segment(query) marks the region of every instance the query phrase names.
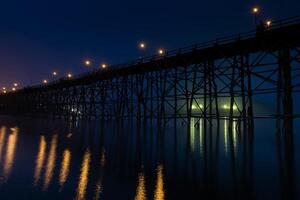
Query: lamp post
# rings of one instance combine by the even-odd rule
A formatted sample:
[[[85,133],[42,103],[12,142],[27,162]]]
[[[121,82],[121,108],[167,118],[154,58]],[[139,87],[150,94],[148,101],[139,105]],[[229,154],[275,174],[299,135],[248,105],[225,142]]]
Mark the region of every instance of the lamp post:
[[[254,16],[254,20],[255,26],[257,25],[258,17],[258,13],[260,12],[260,8],[257,6],[256,6],[252,8],[252,12]]]
[[[138,47],[141,53],[140,54],[139,59],[141,59],[141,62],[142,60],[145,55],[144,55],[146,47],[146,46],[145,42],[141,41],[138,45]]]

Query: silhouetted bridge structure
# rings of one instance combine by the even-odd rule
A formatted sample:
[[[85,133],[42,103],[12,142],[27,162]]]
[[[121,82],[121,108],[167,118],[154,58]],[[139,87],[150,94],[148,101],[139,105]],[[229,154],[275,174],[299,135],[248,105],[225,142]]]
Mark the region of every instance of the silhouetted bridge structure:
[[[163,55],[159,55],[140,59],[125,64],[110,66],[106,69],[95,70],[72,78],[61,79],[48,84],[24,88],[17,91],[0,95],[0,109],[2,113],[15,113],[48,114],[56,116],[69,116],[109,119],[122,119],[129,118],[166,120],[171,119],[181,119],[187,122],[192,117],[212,119],[213,118],[238,118],[248,121],[254,117],[275,117],[289,119],[300,116],[293,110],[293,94],[299,93],[300,55],[300,16],[271,23],[272,27],[261,27],[254,31],[236,35],[167,52]],[[275,106],[273,111],[260,113],[254,106],[254,99],[263,99]]]

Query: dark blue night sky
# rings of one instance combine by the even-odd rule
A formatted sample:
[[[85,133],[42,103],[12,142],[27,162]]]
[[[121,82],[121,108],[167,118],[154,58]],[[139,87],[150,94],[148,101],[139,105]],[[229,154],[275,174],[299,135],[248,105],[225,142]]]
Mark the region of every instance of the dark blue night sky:
[[[10,87],[15,80],[22,86],[41,83],[42,79],[51,77],[51,73],[55,68],[62,76],[69,72],[76,74],[89,70],[82,64],[84,59],[89,58],[94,62],[94,67],[98,67],[101,62],[112,64],[129,61],[138,57],[142,54],[137,47],[138,42],[142,40],[146,42],[148,47],[144,55],[154,54],[157,48],[171,49],[228,35],[249,30],[254,28],[254,20],[250,10],[253,5],[258,5],[262,8],[261,18],[279,19],[300,14],[300,0],[274,0],[270,1],[228,0],[212,0],[208,1],[192,0],[171,1],[167,0],[138,1],[134,0],[129,1],[121,0],[98,1],[92,0],[75,0],[71,1],[65,0],[42,0],[38,1],[30,0],[10,0],[1,2],[0,13],[0,86]]]

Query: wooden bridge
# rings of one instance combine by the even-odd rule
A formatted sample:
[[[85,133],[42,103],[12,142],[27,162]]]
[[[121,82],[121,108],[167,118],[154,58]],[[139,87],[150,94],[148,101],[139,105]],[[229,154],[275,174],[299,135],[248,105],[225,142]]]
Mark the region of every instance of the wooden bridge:
[[[163,55],[158,55],[139,59],[129,63],[111,66],[105,69],[96,70],[70,78],[61,79],[47,84],[28,87],[12,92],[0,95],[0,113],[41,114],[65,117],[73,116],[83,118],[122,119],[133,118],[148,120],[166,121],[173,119],[189,122],[191,117],[208,119],[219,118],[242,119],[249,124],[254,117],[276,117],[288,120],[299,116],[293,109],[293,95],[299,93],[300,63],[300,16],[273,22],[271,26],[264,25],[258,26],[256,30],[178,49],[167,52]],[[275,105],[273,111],[269,113],[259,113],[259,109],[254,108],[256,99],[262,99]]]

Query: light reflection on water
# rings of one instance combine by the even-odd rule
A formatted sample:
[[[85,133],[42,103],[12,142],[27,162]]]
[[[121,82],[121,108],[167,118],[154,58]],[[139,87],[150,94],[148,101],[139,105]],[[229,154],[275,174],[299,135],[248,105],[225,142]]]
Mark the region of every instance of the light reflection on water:
[[[104,127],[98,122],[93,123],[80,121],[64,123],[55,121],[51,122],[47,121],[26,123],[26,127],[21,123],[16,123],[17,128],[11,128],[2,121],[0,133],[0,172],[1,176],[0,199],[19,199],[24,195],[31,199],[134,199],[139,200],[190,199],[194,196],[204,199],[222,198],[231,199],[238,197],[248,199],[256,197],[278,199],[284,196],[278,185],[279,181],[287,182],[290,178],[281,175],[277,171],[276,149],[274,141],[274,129],[267,127],[265,122],[257,128],[256,139],[256,143],[252,143],[253,139],[251,135],[239,125],[239,121],[234,120],[231,127],[228,120],[220,121],[219,132],[215,122],[212,128],[209,127],[209,122],[202,119],[192,118],[190,126],[178,125],[175,133],[172,126],[160,129],[154,126],[141,127],[141,130],[137,131],[134,123],[124,124],[117,128],[117,124],[108,124]],[[272,192],[267,194],[261,189],[267,185]],[[295,184],[299,184],[299,175],[295,174]],[[298,169],[300,164],[296,163],[295,168]],[[255,167],[255,158],[258,163]],[[6,192],[1,192],[2,187]],[[38,130],[32,134],[32,130]],[[265,151],[267,147],[271,151]],[[260,165],[263,161],[265,166]]]
[[[71,153],[69,149],[65,149],[63,153],[63,158],[61,163],[61,167],[59,177],[59,183],[60,187],[63,187],[67,179],[69,172],[71,157]]]
[[[80,200],[85,199],[87,185],[88,183],[89,172],[90,164],[91,154],[90,156],[90,151],[91,150],[87,149],[83,157],[83,161],[82,162],[80,175],[77,190],[77,194],[76,199]]]
[[[163,171],[163,167],[162,165],[158,165],[157,170],[157,179],[155,193],[154,199],[157,200],[163,200],[165,199],[164,182]]]
[[[140,172],[142,173],[139,173],[138,178],[138,183],[137,187],[136,192],[135,200],[145,200],[147,199],[146,195],[145,182],[144,172]]]
[[[50,183],[52,179],[53,175],[53,171],[55,167],[56,161],[56,156],[57,138],[57,134],[54,134],[51,140],[49,153],[47,161],[45,173],[44,180],[43,190],[47,190]]]
[[[3,166],[3,182],[7,181],[7,180],[9,177],[11,172],[14,165],[15,151],[16,146],[18,137],[18,128],[11,128],[11,132],[8,137],[6,152],[5,158]]]
[[[46,143],[45,136],[41,135],[40,138],[38,154],[36,158],[36,163],[34,173],[34,184],[36,187],[41,177],[42,167],[43,169],[44,163],[44,162],[46,154]]]
[[[0,163],[2,159],[2,153],[5,140],[6,132],[6,127],[2,126],[1,128],[0,137]]]

